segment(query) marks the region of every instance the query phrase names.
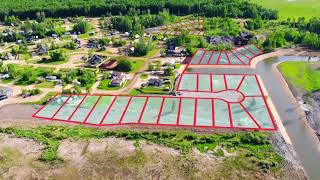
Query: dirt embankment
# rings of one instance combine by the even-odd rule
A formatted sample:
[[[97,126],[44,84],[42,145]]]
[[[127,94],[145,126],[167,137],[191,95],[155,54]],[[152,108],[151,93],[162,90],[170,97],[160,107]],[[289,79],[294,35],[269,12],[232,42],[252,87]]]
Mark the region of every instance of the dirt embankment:
[[[232,158],[237,154],[230,154],[226,153],[225,156],[216,156],[213,152],[204,153],[194,150],[190,153],[184,154],[174,149],[154,144],[148,143],[144,141],[137,142],[114,138],[94,139],[78,141],[72,140],[63,140],[58,151],[59,157],[64,160],[61,164],[51,165],[37,161],[44,147],[34,141],[12,137],[4,134],[0,134],[0,179],[86,179],[89,177],[93,179],[195,179],[295,179],[305,179],[297,169],[290,166],[285,167],[291,167],[280,172],[254,172],[243,170],[236,165],[228,163],[227,158]]]
[[[317,91],[310,94],[305,94],[301,96],[298,96],[298,99],[301,104],[302,107],[304,107],[304,110],[308,121],[310,125],[317,135],[320,140],[320,91]]]
[[[306,174],[303,167],[298,159],[297,155],[292,145],[287,143],[283,137],[282,136],[280,132],[275,132],[272,136],[272,143],[274,148],[284,159],[284,170],[285,176],[290,177],[289,179],[307,179]]]

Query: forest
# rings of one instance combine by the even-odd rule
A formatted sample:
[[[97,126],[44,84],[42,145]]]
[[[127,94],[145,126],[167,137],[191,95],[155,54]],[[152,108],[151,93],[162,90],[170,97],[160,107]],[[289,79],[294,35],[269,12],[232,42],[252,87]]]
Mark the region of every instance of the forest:
[[[4,19],[5,16],[12,15],[18,16],[23,19],[30,18],[36,18],[38,13],[43,13],[48,17],[57,17],[80,16],[122,15],[143,14],[148,11],[153,14],[157,14],[167,9],[172,15],[180,15],[197,14],[209,17],[214,17],[216,16],[221,17],[244,18],[254,18],[258,16],[262,17],[264,19],[277,19],[278,15],[277,11],[264,8],[261,6],[242,0],[188,0],[184,1],[180,0],[89,0],[91,1],[83,0],[19,0],[20,1],[12,0],[0,0],[0,19]]]

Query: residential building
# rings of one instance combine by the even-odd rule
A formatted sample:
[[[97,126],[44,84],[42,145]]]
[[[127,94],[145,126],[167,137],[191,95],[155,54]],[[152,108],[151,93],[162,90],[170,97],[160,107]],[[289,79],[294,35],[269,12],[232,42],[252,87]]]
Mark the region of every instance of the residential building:
[[[48,48],[45,46],[47,45],[41,44],[38,49],[37,52],[38,56],[39,55],[47,54],[48,52]]]
[[[154,78],[152,78],[148,80],[148,86],[152,86],[161,87],[163,85],[163,81],[160,79]]]
[[[13,90],[11,88],[5,87],[0,87],[0,100],[6,99],[11,96],[13,95]]]

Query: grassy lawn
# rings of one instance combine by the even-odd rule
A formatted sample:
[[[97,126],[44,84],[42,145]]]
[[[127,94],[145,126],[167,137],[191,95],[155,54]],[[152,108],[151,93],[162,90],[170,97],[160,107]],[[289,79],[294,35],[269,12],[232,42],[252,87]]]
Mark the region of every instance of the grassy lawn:
[[[282,73],[288,82],[292,85],[298,88],[300,88],[308,92],[311,92],[320,89],[320,63],[316,63],[298,62],[284,62],[279,65],[279,68]]]
[[[146,58],[150,58],[153,57],[158,53],[159,49],[159,48],[156,47],[149,52],[148,53],[148,54],[142,57]]]
[[[54,88],[56,83],[52,81],[46,81],[39,84],[37,84],[36,83],[35,88]]]
[[[127,80],[123,86],[119,87],[115,86],[116,87],[112,86],[109,86],[109,85],[111,81],[111,79],[105,79],[101,81],[98,87],[98,89],[105,90],[112,90],[110,91],[114,90],[118,90],[125,87],[129,84],[130,84],[130,81]]]
[[[169,86],[157,87],[147,86],[149,87],[146,87],[142,89],[136,88],[132,89],[129,93],[129,95],[134,95],[132,96],[147,94],[156,94],[169,95],[171,91],[165,91],[164,89]]]
[[[30,104],[43,105],[51,98],[56,95],[60,93],[54,92],[50,92],[46,94],[44,98],[43,98],[38,101],[30,102],[29,102],[25,104]]]
[[[290,17],[291,18],[306,17],[304,18],[309,19],[312,17],[319,17],[320,15],[320,1],[318,0],[297,0],[293,1],[285,0],[250,0],[250,1],[271,9],[275,9],[279,11],[279,17],[280,19],[285,20]]]
[[[140,77],[142,79],[147,79],[148,78],[148,74],[141,74]]]
[[[15,79],[3,79],[5,80],[0,80],[0,83],[6,84],[10,83]]]
[[[93,36],[87,33],[85,34],[83,34],[79,35],[79,38],[83,39],[87,39]]]
[[[136,73],[137,72],[144,66],[145,62],[144,60],[130,60],[132,63],[132,71],[131,69],[130,73]]]
[[[67,60],[63,61],[56,61],[50,62],[39,60],[34,62],[34,63],[39,64],[53,65],[57,65],[67,63],[68,62],[68,58],[67,56]]]

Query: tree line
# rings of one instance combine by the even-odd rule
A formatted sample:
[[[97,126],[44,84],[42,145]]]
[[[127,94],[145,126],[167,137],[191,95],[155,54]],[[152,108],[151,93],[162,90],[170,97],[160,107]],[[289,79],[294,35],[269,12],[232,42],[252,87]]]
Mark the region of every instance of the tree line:
[[[38,1],[30,0],[22,0],[18,1],[12,0],[2,0],[0,8],[0,19],[4,19],[7,15],[16,15],[23,19],[29,18],[36,19],[40,14],[44,14],[48,17],[88,16],[115,15],[129,15],[135,13],[143,14],[149,11],[151,14],[157,14],[167,9],[172,14],[177,15],[200,14],[209,17],[213,17],[217,16],[221,17],[242,18],[253,18],[259,16],[265,19],[277,19],[278,15],[277,11],[264,8],[262,6],[251,3],[245,0],[89,0],[91,1],[83,0],[36,0]]]
[[[262,44],[266,51],[271,51],[277,48],[285,46],[291,44],[301,45],[310,49],[319,50],[320,48],[320,18],[313,18],[307,21],[302,16],[296,20],[290,18],[286,21],[276,22],[271,26],[277,27],[273,32],[269,34],[265,42]]]
[[[149,14],[133,16],[121,16],[113,17],[109,20],[111,20],[111,24],[108,23],[109,28],[118,30],[122,32],[130,32],[131,35],[142,35],[144,31],[144,28],[148,28],[153,27],[160,26],[167,23],[172,22],[177,17],[170,15],[168,11],[164,11],[157,14]]]

